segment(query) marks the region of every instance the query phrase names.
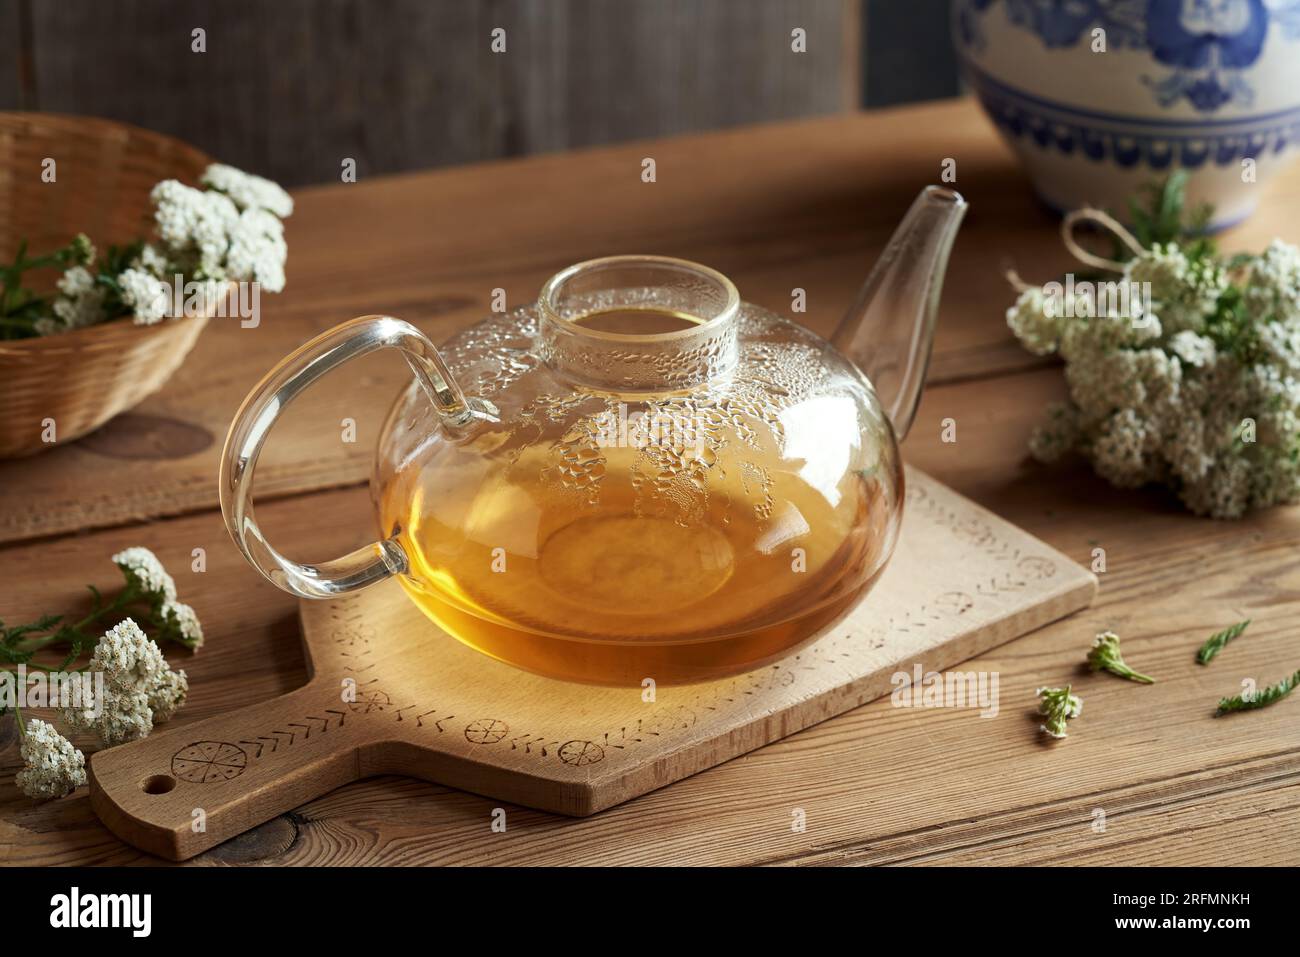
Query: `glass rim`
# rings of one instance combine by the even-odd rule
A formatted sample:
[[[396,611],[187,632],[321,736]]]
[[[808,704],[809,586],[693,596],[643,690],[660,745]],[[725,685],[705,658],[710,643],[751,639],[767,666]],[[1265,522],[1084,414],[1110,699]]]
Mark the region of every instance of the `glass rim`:
[[[726,275],[710,267],[685,259],[665,256],[630,254],[602,257],[583,261],[569,266],[554,274],[542,287],[537,302],[539,312],[547,321],[555,323],[576,335],[613,343],[631,343],[672,342],[710,335],[721,326],[729,324],[739,312],[740,298],[737,287]],[[561,316],[555,303],[558,293],[565,284],[582,273],[618,266],[632,267],[639,266],[672,268],[704,277],[724,291],[725,302],[717,314],[682,329],[663,333],[622,333],[590,328]]]

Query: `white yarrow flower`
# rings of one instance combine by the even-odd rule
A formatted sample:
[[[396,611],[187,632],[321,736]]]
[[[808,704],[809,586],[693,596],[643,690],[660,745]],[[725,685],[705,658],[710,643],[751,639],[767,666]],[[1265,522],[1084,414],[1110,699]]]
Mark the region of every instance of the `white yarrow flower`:
[[[95,324],[104,318],[103,302],[107,291],[95,283],[94,277],[84,266],[74,266],[66,271],[56,284],[60,294],[53,303],[52,310],[57,318],[62,321],[65,329],[76,329]]]
[[[254,283],[272,294],[284,290],[287,250],[281,218],[293,214],[293,201],[287,192],[271,181],[222,164],[211,164],[202,176],[204,188],[196,189],[173,179],[157,182],[150,194],[156,229],[152,241],[142,242],[125,268],[117,254],[96,264],[97,252],[89,238],[81,233],[56,253],[56,260],[67,267],[56,283],[56,294],[49,298],[48,313],[32,316],[29,331],[38,336],[57,335],[130,314],[138,325],[151,325],[169,317],[212,315],[235,282]],[[176,297],[184,296],[182,306],[173,301],[172,281],[177,284]]]
[[[250,209],[241,214],[239,221],[231,231],[229,248],[226,257],[227,277],[239,281],[257,281],[267,292],[281,292],[285,284],[285,263],[287,256],[287,247],[283,237],[283,224],[274,216],[262,209]]]
[[[56,284],[60,293],[69,298],[74,298],[86,295],[94,289],[95,283],[94,276],[83,266],[75,266],[65,271]]]
[[[149,273],[161,279],[172,279],[170,264],[165,253],[153,244],[146,244],[133,262],[132,267]]]
[[[173,638],[193,650],[197,650],[203,645],[204,639],[202,628],[194,609],[187,604],[169,600],[163,605],[161,613]]]
[[[143,547],[131,547],[113,555],[111,560],[120,568],[130,584],[134,585],[143,594],[159,604],[175,600],[177,594],[174,581],[151,550]]]
[[[199,191],[172,180],[158,184],[152,194],[165,262],[182,267],[188,281],[222,281],[257,282],[270,293],[284,290],[287,251],[280,217],[292,213],[292,201],[282,189],[271,182],[219,164],[210,167],[203,181],[213,188]],[[215,304],[216,293],[207,297]]]
[[[107,747],[148,736],[156,722],[166,721],[183,704],[188,688],[185,672],[173,672],[156,644],[144,634],[132,619],[128,618],[107,631],[96,646],[88,668],[103,673],[105,685],[98,712],[88,709],[66,709],[63,716],[72,727],[96,733]]]
[[[20,754],[25,766],[16,774],[15,781],[22,792],[31,798],[44,800],[63,796],[87,783],[84,755],[78,750],[49,723],[36,719],[30,719],[22,736]]]
[[[152,731],[154,722],[148,695],[140,691],[114,689],[104,691],[99,712],[68,710],[64,712],[65,719],[71,727],[96,734],[105,746],[109,747],[146,737]]]
[[[228,196],[243,210],[264,210],[284,219],[293,213],[293,199],[279,185],[269,180],[224,164],[211,164],[200,178],[204,184]]]
[[[148,702],[154,723],[162,723],[172,718],[183,704],[188,691],[188,680],[184,670],[167,672],[148,696]]]
[[[224,260],[229,243],[229,233],[239,219],[239,210],[227,196],[217,192],[197,190],[173,180],[167,180],[156,185],[151,193],[159,237],[174,257],[189,253],[196,255],[198,275],[186,278],[222,278]]]
[[[1166,344],[1167,348],[1185,362],[1192,366],[1201,367],[1211,364],[1217,357],[1216,347],[1212,339],[1189,330],[1183,330],[1171,336]]]
[[[134,309],[134,323],[141,325],[149,325],[156,324],[169,315],[171,304],[171,287],[149,272],[139,269],[128,269],[119,275],[118,282],[121,288],[123,302]]]
[[[1062,327],[1066,320],[1052,315],[1042,289],[1030,287],[1022,292],[1015,303],[1006,313],[1008,325],[1026,348],[1037,355],[1045,355],[1056,351],[1060,341]]]
[[[102,672],[108,685],[118,689],[133,690],[141,686],[154,687],[169,668],[158,646],[146,636],[133,619],[127,618],[106,632],[97,644],[89,664],[89,670]]]
[[[96,324],[104,319],[104,312],[102,308],[104,296],[104,290],[96,290],[86,296],[73,299],[62,298],[55,301],[52,307],[55,316],[62,321],[65,330],[77,329]]]
[[[1049,411],[1049,421],[1033,433],[1029,450],[1042,461],[1055,461],[1071,450],[1084,454],[1101,477],[1122,488],[1156,482],[1170,485],[1192,512],[1223,518],[1238,517],[1250,508],[1300,501],[1300,248],[1276,241],[1229,277],[1224,263],[1208,255],[1192,256],[1176,245],[1154,247],[1126,265],[1123,280],[1150,283],[1153,303],[1149,316],[1123,316],[1114,302],[1103,314],[1055,321],[1043,314],[1040,292],[1022,293],[1007,314],[1010,328],[1027,349],[1038,354],[1056,351],[1064,359],[1069,402]]]

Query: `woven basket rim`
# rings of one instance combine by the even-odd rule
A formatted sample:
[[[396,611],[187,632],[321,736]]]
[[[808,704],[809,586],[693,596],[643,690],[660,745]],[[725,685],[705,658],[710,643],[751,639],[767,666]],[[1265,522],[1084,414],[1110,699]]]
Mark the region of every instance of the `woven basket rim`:
[[[73,113],[0,110],[0,128],[10,123],[43,124],[83,135],[98,133],[125,133],[177,151],[190,154],[199,161],[196,165],[206,166],[214,162],[211,156],[197,147],[179,138],[140,126],[122,121]]]
[[[134,341],[161,334],[176,322],[206,322],[209,315],[164,320],[150,325],[138,325],[128,316],[54,335],[4,341],[0,341],[0,360],[22,358],[34,358],[64,353],[83,353],[122,349]]]
[[[170,318],[148,325],[136,324],[129,315],[52,335],[0,341],[0,360],[11,358],[29,358],[60,353],[112,350],[120,349],[132,341],[160,333],[174,323],[190,321],[205,322],[215,313],[216,306],[212,311],[202,316]],[[236,284],[233,280],[226,283],[227,295],[234,290]]]

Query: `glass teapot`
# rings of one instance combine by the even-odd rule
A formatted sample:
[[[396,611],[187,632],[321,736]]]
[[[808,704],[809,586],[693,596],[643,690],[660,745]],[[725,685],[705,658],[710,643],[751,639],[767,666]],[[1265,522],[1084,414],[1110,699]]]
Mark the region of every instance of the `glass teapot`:
[[[557,678],[605,684],[692,682],[756,668],[809,641],[851,609],[881,575],[897,540],[903,505],[903,474],[897,445],[914,418],[928,362],[943,274],[966,203],[953,191],[930,186],[916,199],[830,342],[766,310],[743,302],[729,278],[700,264],[658,256],[615,256],[572,265],[546,282],[536,305],[488,318],[436,348],[415,326],[388,316],[357,317],[311,340],[276,366],[248,396],[234,419],[221,457],[220,497],[227,528],[247,560],[276,586],[304,598],[329,599],[396,575],[414,604],[451,636],[502,661]],[[253,469],[277,414],[312,382],[353,357],[388,347],[400,350],[414,374],[382,428],[371,485],[381,540],[336,560],[309,566],[288,559],[266,541],[255,520],[251,496]]]

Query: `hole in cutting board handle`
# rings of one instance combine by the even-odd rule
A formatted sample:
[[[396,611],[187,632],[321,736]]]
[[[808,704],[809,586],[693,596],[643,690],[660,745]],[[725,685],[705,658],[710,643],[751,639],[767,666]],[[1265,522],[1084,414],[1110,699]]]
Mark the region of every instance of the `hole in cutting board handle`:
[[[141,784],[141,789],[144,793],[152,795],[160,795],[170,792],[176,785],[176,779],[170,775],[162,774],[148,777]]]

